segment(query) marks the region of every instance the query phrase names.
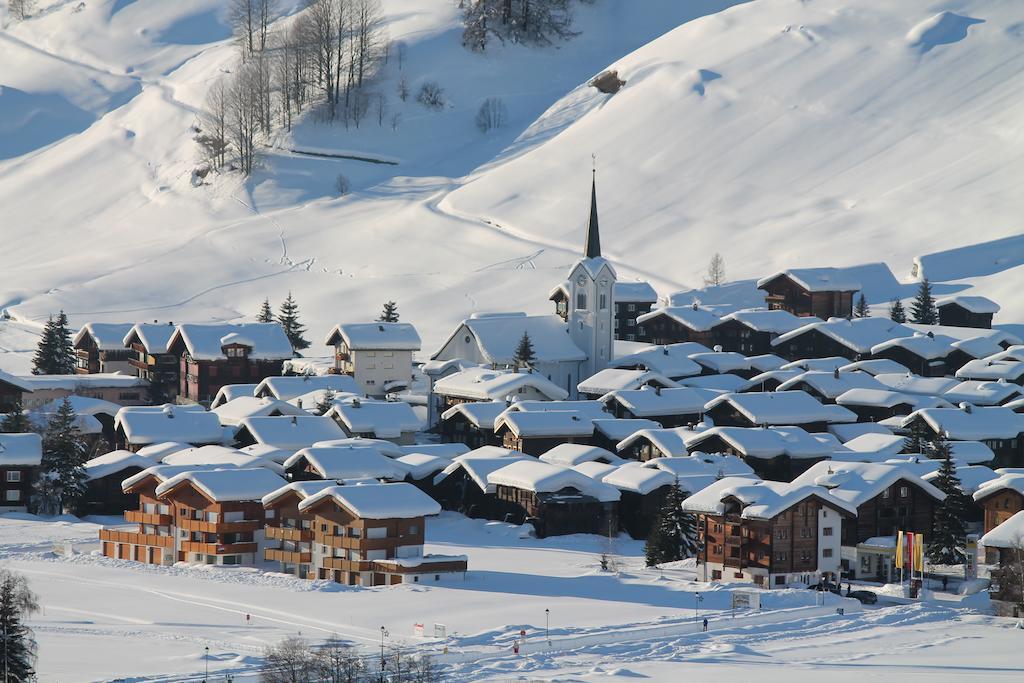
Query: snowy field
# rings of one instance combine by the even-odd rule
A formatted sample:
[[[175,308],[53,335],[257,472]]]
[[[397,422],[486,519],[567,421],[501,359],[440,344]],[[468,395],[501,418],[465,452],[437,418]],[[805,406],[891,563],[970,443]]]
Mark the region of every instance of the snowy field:
[[[826,675],[837,680],[890,679],[901,674],[937,680],[1019,679],[1024,672],[1020,651],[1021,633],[1010,620],[989,617],[954,597],[931,603],[862,609],[857,602],[828,595],[826,606],[815,606],[814,591],[792,590],[764,593],[762,613],[730,615],[730,589],[694,582],[692,569],[642,570],[641,543],[617,539],[613,545],[619,574],[600,572],[599,559],[608,541],[588,535],[537,540],[520,538],[518,528],[445,513],[428,528],[428,551],[468,554],[470,571],[465,581],[438,586],[351,588],[325,582],[305,582],[259,570],[145,566],[95,556],[97,522],[116,525],[120,518],[43,520],[27,515],[0,516],[0,564],[27,574],[44,607],[32,622],[40,647],[39,673],[42,681],[199,681],[204,673],[204,648],[209,647],[212,681],[231,674],[239,681],[254,681],[263,647],[291,634],[317,640],[337,634],[372,656],[380,645],[380,625],[388,630],[387,644],[436,654],[452,681],[549,680],[625,680],[642,677],[663,681],[758,675],[767,681],[812,681]],[[414,622],[447,626],[449,655],[441,655],[442,641],[413,636]],[[694,622],[695,592],[702,593],[701,614],[711,621],[707,635]],[[515,656],[511,647],[521,628],[527,632],[525,651]],[[544,636],[546,609],[550,610],[550,647]],[[65,556],[52,553],[71,544],[77,554]]]

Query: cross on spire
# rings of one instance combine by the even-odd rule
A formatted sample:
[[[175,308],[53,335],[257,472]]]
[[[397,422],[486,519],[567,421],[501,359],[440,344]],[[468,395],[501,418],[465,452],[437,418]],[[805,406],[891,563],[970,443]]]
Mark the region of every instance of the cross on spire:
[[[590,214],[587,230],[584,253],[585,258],[597,258],[601,256],[601,252],[596,194],[596,154],[592,154],[593,165],[592,172],[592,188]]]

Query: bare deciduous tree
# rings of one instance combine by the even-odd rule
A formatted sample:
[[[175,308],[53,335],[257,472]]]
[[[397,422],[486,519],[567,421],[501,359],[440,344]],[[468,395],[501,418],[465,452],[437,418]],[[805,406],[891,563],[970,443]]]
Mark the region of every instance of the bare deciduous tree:
[[[327,640],[322,647],[318,649],[315,655],[315,669],[318,680],[324,683],[354,683],[365,680],[366,668],[363,662],[350,646],[340,640],[336,635]]]
[[[30,17],[34,7],[34,0],[8,0],[8,7],[10,16],[17,21],[22,21]]]
[[[265,664],[261,674],[261,680],[265,683],[307,683],[315,679],[317,671],[317,660],[309,645],[304,639],[297,637],[288,637],[274,645],[266,648],[264,655]]]
[[[444,107],[444,89],[435,81],[428,81],[422,84],[417,96],[417,101],[427,108],[436,110]]]
[[[503,127],[507,118],[507,110],[501,98],[495,97],[489,97],[482,104],[475,118],[476,125],[480,131],[485,133],[493,129]]]
[[[397,94],[401,101],[405,102],[409,95],[409,86],[406,77],[403,73],[397,82],[396,89]]]
[[[725,261],[720,253],[715,253],[710,261],[704,281],[705,286],[719,286],[724,284],[726,278]]]
[[[205,110],[202,114],[200,127],[195,140],[201,147],[204,160],[216,169],[225,166],[227,154],[230,148],[228,119],[230,103],[230,87],[225,76],[217,79],[207,95]]]

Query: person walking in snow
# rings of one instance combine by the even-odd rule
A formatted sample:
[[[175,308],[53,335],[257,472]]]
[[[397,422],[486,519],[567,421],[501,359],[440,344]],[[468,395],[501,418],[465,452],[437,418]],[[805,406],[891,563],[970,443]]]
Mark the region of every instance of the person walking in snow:
[[[703,631],[706,632],[708,631],[708,619],[704,617],[703,622]]]

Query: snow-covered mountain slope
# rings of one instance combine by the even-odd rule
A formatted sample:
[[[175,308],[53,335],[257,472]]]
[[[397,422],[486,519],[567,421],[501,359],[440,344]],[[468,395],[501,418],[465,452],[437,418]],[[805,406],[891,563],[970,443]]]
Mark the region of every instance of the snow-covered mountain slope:
[[[291,135],[278,135],[250,181],[224,174],[193,186],[196,153],[190,131],[210,83],[235,63],[220,0],[95,0],[87,3],[43,0],[41,15],[0,32],[0,201],[5,270],[0,286],[0,305],[21,321],[34,322],[63,307],[77,324],[91,320],[220,320],[252,317],[264,296],[276,302],[293,290],[314,339],[337,321],[375,317],[382,301],[394,298],[432,350],[457,320],[478,309],[547,311],[546,291],[564,276],[582,241],[592,152],[597,155],[603,241],[622,277],[648,277],[664,293],[696,284],[713,251],[723,252],[731,278],[750,278],[790,265],[844,265],[884,261],[902,278],[918,256],[925,271],[998,296],[1008,321],[1024,317],[1024,302],[1009,299],[1021,277],[1024,243],[1013,239],[988,247],[974,245],[1019,235],[1020,127],[1024,28],[1011,0],[970,0],[941,6],[922,0],[788,0],[600,1],[579,7],[576,39],[546,50],[507,45],[476,56],[460,47],[455,4],[449,0],[385,0],[390,39],[406,46],[402,69],[393,56],[375,86],[389,99],[387,117],[369,116],[357,131],[305,119]],[[413,88],[431,79],[445,87],[447,106],[438,113],[397,99],[394,86],[403,74]],[[484,136],[472,124],[481,101],[502,96],[509,113],[507,126]],[[600,95],[585,82],[611,64],[628,83],[617,95]],[[289,150],[347,153],[398,161],[392,166],[299,155]],[[339,172],[350,179],[354,192],[338,199],[334,189]]]

